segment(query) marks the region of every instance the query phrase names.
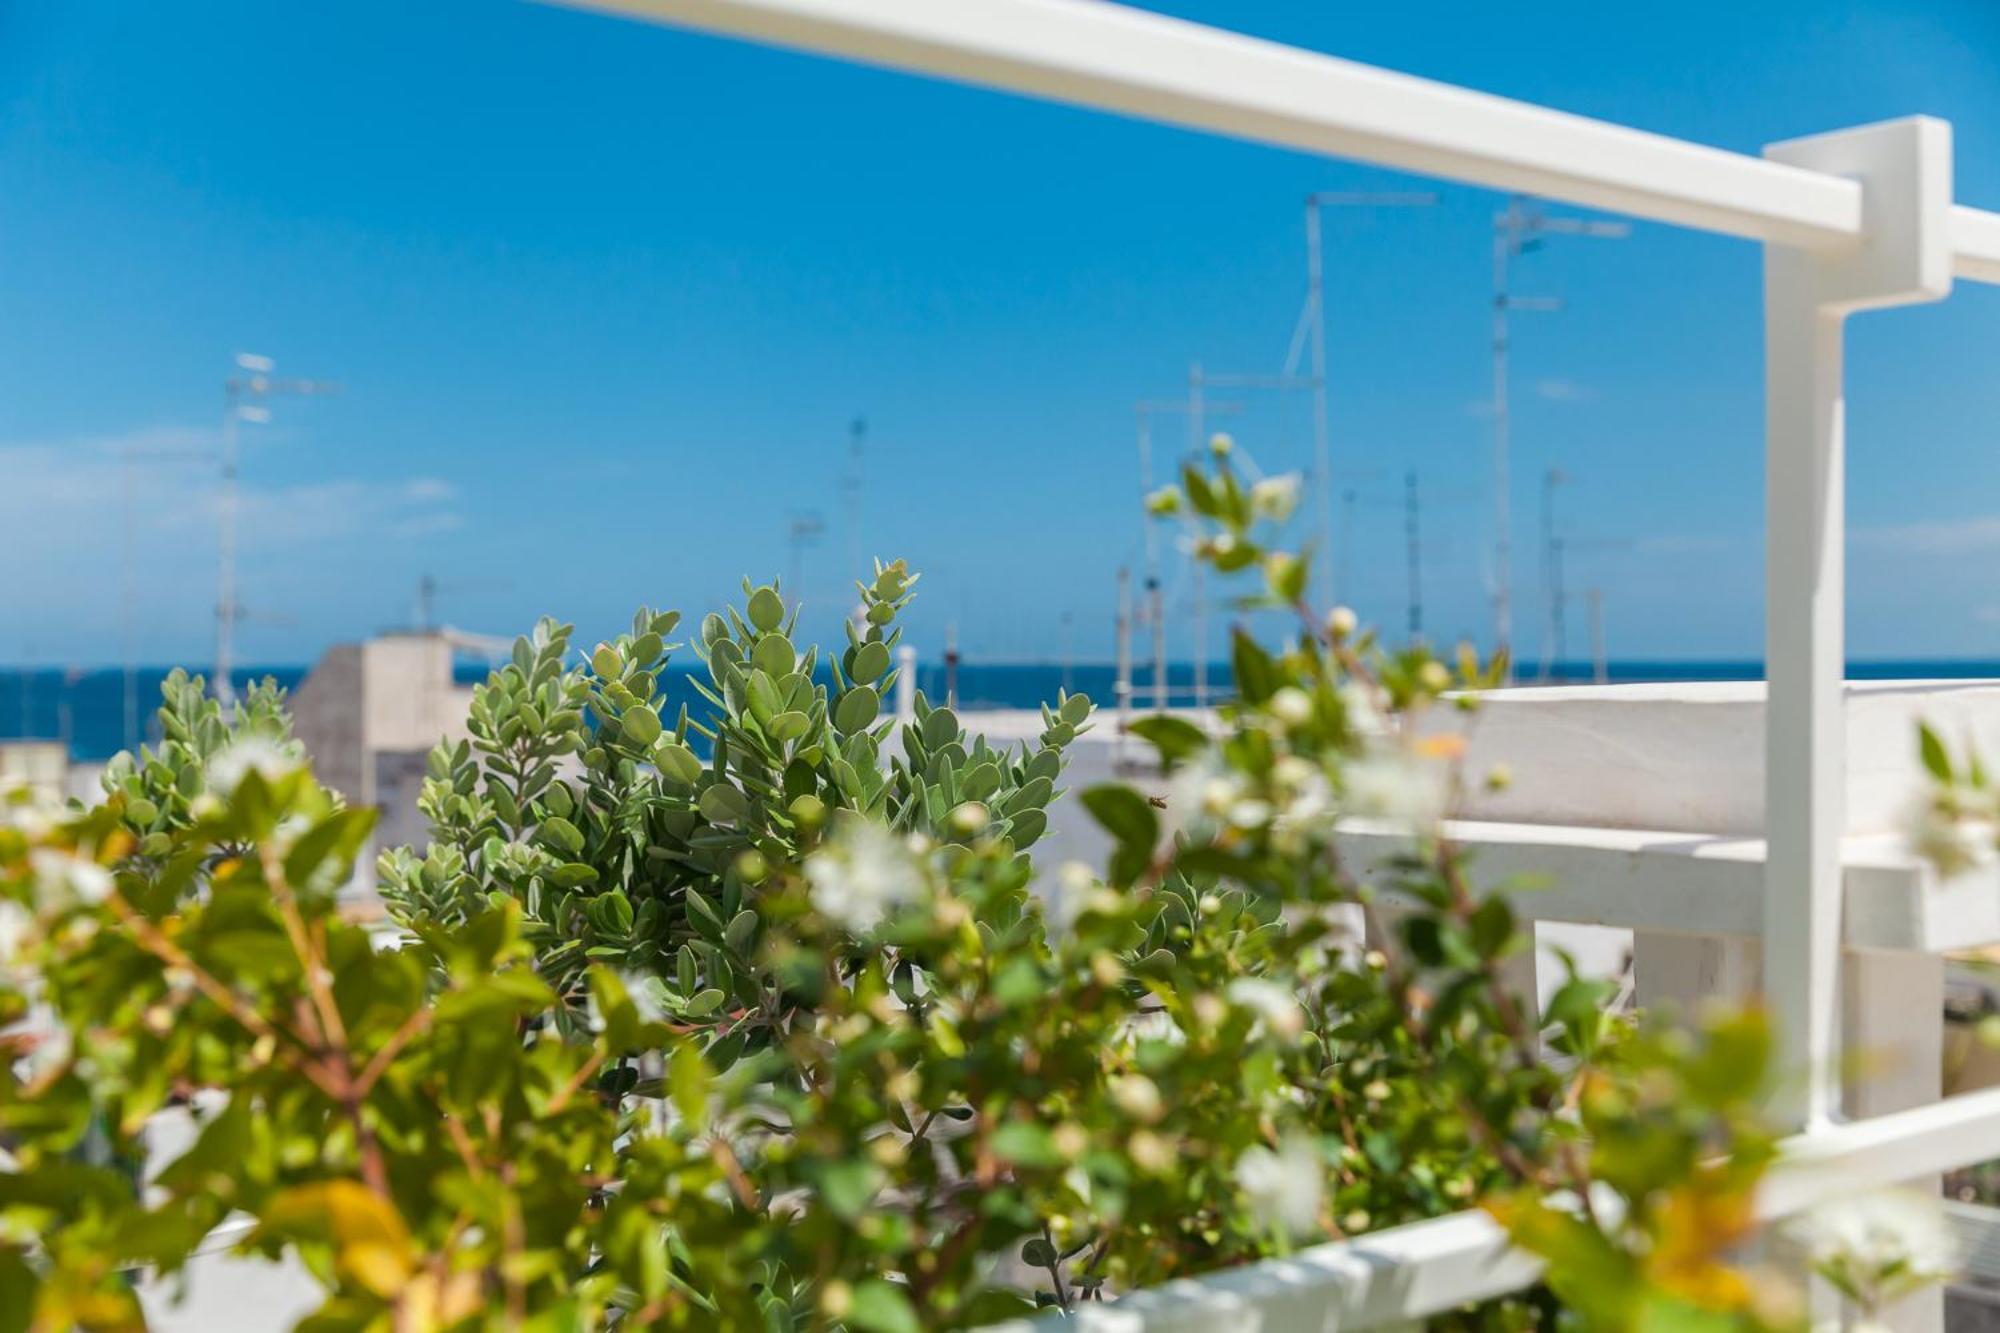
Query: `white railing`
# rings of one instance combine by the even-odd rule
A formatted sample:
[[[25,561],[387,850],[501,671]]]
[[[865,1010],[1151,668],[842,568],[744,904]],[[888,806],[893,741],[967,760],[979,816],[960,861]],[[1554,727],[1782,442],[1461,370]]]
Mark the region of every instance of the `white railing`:
[[[1840,1126],[1839,1048],[1843,930],[1844,645],[1842,327],[1851,312],[1943,298],[1955,278],[2000,284],[2000,216],[1953,202],[1950,126],[1920,117],[1773,146],[1760,159],[1465,90],[1153,14],[1090,0],[570,0],[582,7],[707,30],[1256,141],[1374,163],[1760,241],[1765,244],[1767,553],[1764,837],[1756,948],[1786,1067],[1811,1072],[1778,1110],[1801,1130],[1793,1155],[1821,1162],[1820,1178],[1846,1189],[1886,1172],[1900,1179],[2000,1154],[2000,1096],[1985,1094]],[[1506,1253],[1488,1222],[1467,1214],[1136,1297],[1096,1317],[1104,1328],[1210,1327],[1220,1307],[1187,1293],[1199,1287],[1239,1313],[1254,1305],[1263,1329],[1289,1327],[1280,1312],[1307,1314],[1297,1327],[1354,1327],[1408,1317],[1532,1281],[1533,1267]],[[1767,1192],[1766,1211],[1779,1216],[1810,1198],[1788,1167]]]

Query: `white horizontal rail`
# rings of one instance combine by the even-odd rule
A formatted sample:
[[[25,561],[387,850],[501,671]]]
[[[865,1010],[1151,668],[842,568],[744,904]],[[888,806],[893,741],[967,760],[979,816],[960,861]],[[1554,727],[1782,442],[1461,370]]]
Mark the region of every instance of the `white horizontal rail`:
[[[680,25],[1316,153],[1345,157],[1747,238],[1825,249],[1854,241],[1863,233],[1861,187],[1854,181],[1427,80],[1097,0],[563,0],[576,7]],[[1959,277],[2000,283],[2000,216],[1960,207],[1953,218]]]
[[[1528,1287],[1543,1270],[1539,1260],[1513,1248],[1501,1227],[1487,1213],[1471,1211],[1381,1231],[1352,1241],[1312,1247],[1286,1259],[1271,1260],[1141,1290],[1110,1303],[1081,1305],[1070,1317],[1055,1315],[995,1325],[989,1333],[1044,1333],[1054,1327],[1082,1333],[1221,1333],[1225,1330],[1253,1330],[1257,1333],[1327,1333],[1401,1323]]]
[[[1955,260],[1954,271],[1958,277],[2000,285],[2000,213],[1980,210],[1960,205],[1954,208],[1951,221]]]
[[[1417,1320],[1528,1287],[1541,1275],[1540,1261],[1511,1248],[1502,1227],[1484,1212],[1468,1211],[1306,1250],[1297,1255],[1149,1288],[1109,1304],[1081,1306],[1067,1321],[1056,1315],[998,1325],[994,1333],[1042,1333],[1057,1327],[1084,1333],[1215,1333],[1249,1328],[1264,1333],[1337,1333]],[[1992,1157],[2000,1150],[2000,1088],[1854,1123],[1824,1127],[1786,1140],[1758,1195],[1756,1215],[1766,1223],[1790,1217],[1827,1202]]]

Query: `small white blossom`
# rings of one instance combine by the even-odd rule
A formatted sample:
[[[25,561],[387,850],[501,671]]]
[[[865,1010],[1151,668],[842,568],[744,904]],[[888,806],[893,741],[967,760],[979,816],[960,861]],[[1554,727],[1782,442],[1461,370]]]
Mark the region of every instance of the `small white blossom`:
[[[32,936],[35,923],[35,917],[18,903],[10,899],[0,899],[0,968],[6,968],[14,963]]]
[[[1143,1123],[1151,1123],[1158,1120],[1165,1112],[1164,1100],[1156,1083],[1142,1074],[1128,1074],[1115,1077],[1110,1081],[1109,1088],[1113,1101],[1124,1114]]]
[[[18,1069],[22,1078],[31,1083],[46,1076],[70,1062],[74,1048],[71,1034],[68,1028],[59,1024],[52,1024],[36,1032],[33,1044],[19,1062]]]
[[[913,846],[877,825],[862,819],[848,819],[830,843],[807,858],[804,867],[814,905],[823,914],[857,935],[874,928],[890,910],[915,902],[921,895],[925,884],[924,869]]]
[[[641,1021],[649,1024],[668,1021],[670,1017],[665,1001],[664,986],[659,978],[623,971],[620,975]]]
[[[1389,729],[1389,724],[1374,695],[1366,688],[1352,681],[1340,687],[1339,694],[1347,723],[1355,731],[1366,736],[1384,735]]]
[[[1230,982],[1226,992],[1230,1001],[1239,1007],[1255,1014],[1266,1030],[1287,1041],[1296,1040],[1304,1031],[1306,1020],[1304,1011],[1293,994],[1280,985],[1260,978],[1240,977]]]
[[[1348,813],[1383,819],[1415,829],[1427,828],[1442,818],[1449,797],[1447,776],[1440,766],[1394,750],[1375,753],[1348,766],[1342,778]]]
[[[274,783],[303,767],[302,749],[297,742],[285,742],[266,735],[252,733],[237,738],[211,757],[207,766],[207,782],[211,790],[225,795],[231,793],[249,772],[256,771],[266,783]]]
[[[1228,822],[1240,829],[1260,829],[1271,821],[1274,812],[1270,803],[1257,799],[1243,799],[1232,804],[1228,811]]]
[[[1214,815],[1224,814],[1235,804],[1245,785],[1240,777],[1232,775],[1210,778],[1203,783],[1200,790],[1200,805],[1204,812]]]
[[[1132,1016],[1122,1025],[1121,1034],[1135,1043],[1141,1041],[1155,1041],[1178,1047],[1185,1044],[1186,1036],[1170,1013],[1162,1009],[1145,1012]]]
[[[1294,841],[1331,827],[1335,809],[1333,790],[1324,773],[1315,766],[1299,761],[1297,768],[1287,766],[1294,760],[1281,761],[1273,773],[1283,784],[1284,795],[1273,821],[1274,831],[1291,837]]]
[[[1295,1237],[1318,1230],[1324,1195],[1324,1165],[1311,1140],[1301,1135],[1287,1137],[1277,1152],[1260,1145],[1247,1150],[1237,1159],[1234,1175],[1251,1213],[1264,1226]]]
[[[1253,512],[1257,517],[1282,522],[1290,517],[1295,510],[1300,491],[1300,477],[1296,474],[1287,474],[1258,481],[1251,488],[1250,499]]]
[[[2000,829],[1992,819],[1964,812],[1954,800],[1942,795],[1927,798],[1918,803],[1909,822],[1907,836],[1915,853],[1935,866],[1942,875],[1948,877],[1989,864],[2000,854]]]
[[[1331,637],[1336,640],[1344,640],[1355,632],[1359,624],[1358,615],[1353,609],[1345,606],[1336,606],[1329,611],[1327,618],[1327,629]]]
[[[1789,1228],[1815,1268],[1872,1316],[1879,1313],[1883,1305],[1920,1289],[1952,1279],[1961,1267],[1958,1249],[1938,1197],[1907,1190],[1892,1190],[1837,1199],[1796,1220]]]
[[[1060,929],[1067,930],[1083,911],[1098,883],[1096,873],[1084,862],[1072,860],[1063,862],[1057,869],[1053,889],[1045,898],[1043,909],[1045,917]]]
[[[1295,686],[1284,686],[1272,695],[1268,704],[1271,714],[1288,727],[1300,727],[1311,721],[1313,713],[1312,699],[1303,690]]]
[[[38,891],[49,904],[64,906],[79,902],[86,905],[96,905],[108,898],[115,887],[111,873],[102,866],[74,854],[47,849],[37,849],[30,854],[30,866],[34,874]]]

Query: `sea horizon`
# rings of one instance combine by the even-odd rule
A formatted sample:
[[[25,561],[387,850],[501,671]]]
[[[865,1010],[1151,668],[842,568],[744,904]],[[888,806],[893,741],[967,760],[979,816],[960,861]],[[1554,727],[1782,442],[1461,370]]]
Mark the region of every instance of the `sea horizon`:
[[[154,664],[133,669],[139,727],[136,738],[127,735],[124,666],[85,667],[0,667],[0,741],[32,739],[64,742],[75,762],[99,762],[126,748],[130,739],[152,743],[161,683],[173,668]],[[962,661],[957,668],[956,705],[963,711],[1033,707],[1056,700],[1061,691],[1085,693],[1105,708],[1115,703],[1116,664],[1100,661]],[[1609,684],[1757,680],[1765,675],[1761,658],[1611,658],[1605,671]],[[1851,679],[2000,679],[2000,658],[1852,658],[1846,670]],[[1519,683],[1586,684],[1596,677],[1591,661],[1560,660],[1544,675],[1537,662],[1521,664]],[[268,677],[288,690],[296,688],[311,668],[294,664],[250,664],[231,673],[239,688]],[[1169,703],[1180,707],[1196,701],[1196,666],[1189,660],[1170,661],[1167,672]],[[670,708],[685,703],[698,715],[703,703],[686,681],[694,663],[671,664],[663,684]],[[947,688],[945,664],[933,657],[917,663],[917,686],[934,702],[945,699]],[[1228,662],[1209,662],[1202,673],[1209,701],[1227,697],[1232,683]],[[1151,663],[1133,664],[1133,703],[1144,708],[1155,698]],[[476,683],[491,669],[486,662],[461,660],[454,670],[460,684]]]

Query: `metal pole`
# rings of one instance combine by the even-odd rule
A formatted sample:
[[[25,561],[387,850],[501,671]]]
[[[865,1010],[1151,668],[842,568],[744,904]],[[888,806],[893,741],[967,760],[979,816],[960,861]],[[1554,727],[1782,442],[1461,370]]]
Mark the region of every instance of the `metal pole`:
[[[1202,563],[1197,559],[1191,564],[1194,605],[1194,643],[1193,686],[1195,707],[1206,706],[1207,686],[1206,666],[1207,620],[1207,607],[1204,593],[1205,581]],[[1192,448],[1198,453],[1205,446],[1204,429],[1203,373],[1200,361],[1190,363],[1189,376],[1189,421]]]
[[[236,612],[235,567],[240,404],[237,386],[232,382],[226,388],[226,409],[223,429],[219,523],[219,576],[217,610],[217,636],[212,693],[227,711],[233,706],[233,635]]]
[[[1596,684],[1607,684],[1609,679],[1603,616],[1603,590],[1597,586],[1588,589],[1588,600],[1593,662],[1593,677]]]
[[[1195,628],[1195,649],[1193,667],[1193,686],[1194,704],[1196,708],[1206,708],[1208,699],[1207,662],[1207,611],[1205,599],[1205,571],[1202,563],[1198,560],[1192,564],[1192,584],[1196,605]]]
[[[1312,321],[1312,357],[1311,361],[1318,534],[1327,599],[1336,596],[1335,568],[1332,547],[1332,473],[1327,376],[1326,326],[1324,304],[1320,199],[1315,195],[1307,197],[1306,222],[1308,253],[1308,300]]]
[[[1550,467],[1543,474],[1541,492],[1541,553],[1544,611],[1539,679],[1546,681],[1552,677],[1555,662],[1560,653],[1562,610],[1561,602],[1560,545],[1556,532],[1555,489],[1568,479],[1559,468]]]
[[[1115,630],[1116,644],[1116,671],[1114,693],[1118,719],[1117,744],[1121,760],[1128,727],[1133,689],[1132,676],[1132,602],[1130,569],[1120,566],[1117,578],[1118,598]]]
[[[1565,543],[1560,537],[1553,537],[1550,545],[1551,567],[1550,610],[1552,650],[1550,654],[1550,667],[1544,674],[1545,679],[1552,678],[1555,667],[1564,660],[1566,649],[1566,598],[1564,569]]]
[[[1422,618],[1420,519],[1419,486],[1417,472],[1413,468],[1406,473],[1405,500],[1405,526],[1408,591],[1408,631],[1412,644],[1421,643],[1423,635]]]
[[[956,627],[955,622],[948,622],[946,626],[946,641],[944,657],[946,707],[957,708],[959,655],[957,646]]]
[[[1630,224],[1564,217],[1550,218],[1537,209],[1529,211],[1520,195],[1510,197],[1506,211],[1495,218],[1493,347],[1496,549],[1495,624],[1497,650],[1509,650],[1512,643],[1512,590],[1509,456],[1511,421],[1508,387],[1509,333],[1507,315],[1512,308],[1552,310],[1561,308],[1561,301],[1545,298],[1514,298],[1508,290],[1510,256],[1524,253],[1524,236],[1550,234],[1621,240],[1630,235]],[[1515,678],[1513,656],[1509,651],[1504,678],[1510,684]]]
[[[220,506],[220,547],[216,660],[212,692],[226,710],[233,705],[234,629],[240,611],[236,591],[236,559],[238,503],[239,427],[244,419],[266,423],[271,417],[264,405],[244,402],[245,395],[260,401],[274,394],[316,395],[337,392],[339,386],[330,382],[299,379],[275,379],[272,358],[240,352],[235,359],[237,367],[249,374],[225,380],[225,409]]]
[[[1327,599],[1338,598],[1332,538],[1333,474],[1331,446],[1324,260],[1321,209],[1327,205],[1368,208],[1387,207],[1428,207],[1437,204],[1437,194],[1430,192],[1315,192],[1306,197],[1306,235],[1308,255],[1308,292],[1305,318],[1312,344],[1310,383],[1312,390],[1318,536]],[[1287,374],[1294,368],[1288,359]]]
[[[122,702],[123,706],[123,742],[125,751],[136,754],[138,748],[137,629],[137,558],[136,545],[137,509],[136,460],[135,451],[128,447],[123,451],[121,480],[124,523],[121,545],[122,570],[121,589],[121,631],[123,658]]]
[[[1351,486],[1343,490],[1339,547],[1338,577],[1333,589],[1335,602],[1351,600],[1350,584],[1353,568],[1352,562],[1358,490]]]
[[[1060,614],[1060,623],[1062,643],[1062,667],[1061,690],[1066,695],[1074,691],[1074,618],[1072,612],[1065,610]]]
[[[1145,583],[1146,603],[1142,614],[1149,620],[1152,642],[1153,679],[1152,690],[1155,710],[1164,710],[1167,704],[1167,641],[1157,525],[1158,520],[1147,514],[1143,518],[1144,528],[1146,570]],[[1155,484],[1151,424],[1152,405],[1141,401],[1136,407],[1142,494],[1150,494]]]
[[[864,448],[866,433],[866,419],[858,415],[850,424],[848,466],[843,482],[848,567],[844,579],[851,580],[864,578],[861,532]],[[865,609],[857,600],[849,615],[857,630],[865,629]]]
[[[1509,255],[1519,235],[1519,199],[1510,198],[1506,212],[1496,221],[1493,260],[1494,289],[1492,347],[1494,434],[1495,576],[1494,598],[1495,652],[1506,657],[1503,680],[1511,684],[1515,676],[1512,659],[1509,440],[1507,287]]]

